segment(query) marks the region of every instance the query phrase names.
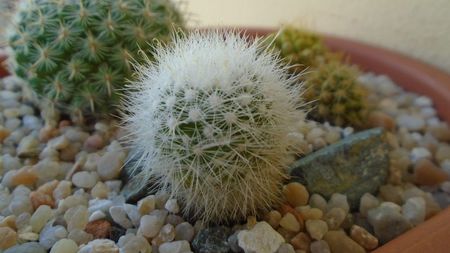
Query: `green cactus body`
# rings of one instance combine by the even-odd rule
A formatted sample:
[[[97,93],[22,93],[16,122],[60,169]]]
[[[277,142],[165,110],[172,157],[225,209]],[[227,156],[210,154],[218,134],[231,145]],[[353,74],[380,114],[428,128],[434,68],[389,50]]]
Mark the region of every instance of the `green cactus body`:
[[[140,49],[151,57],[153,39],[166,43],[174,29],[183,25],[183,18],[171,2],[162,0],[33,0],[18,11],[16,29],[10,38],[10,43],[15,55],[15,71],[17,75],[27,80],[34,91],[43,98],[47,99],[62,112],[74,115],[98,115],[114,111],[125,80],[131,77],[133,61],[141,62],[146,57],[138,53]]]
[[[355,68],[339,62],[331,62],[320,66],[310,73],[307,74],[306,81],[306,88],[304,96],[306,101],[313,102],[314,106],[313,111],[308,115],[319,120],[324,120],[339,126],[350,126],[359,128],[363,126],[367,118],[368,106],[366,98],[367,91],[357,80],[358,73]]]
[[[311,67],[316,67],[326,61],[329,53],[322,41],[321,37],[314,33],[289,26],[288,27],[282,28],[277,37],[274,33],[269,37],[274,37],[273,46],[280,54],[281,58],[283,58],[286,63],[292,66],[292,72],[299,73]]]

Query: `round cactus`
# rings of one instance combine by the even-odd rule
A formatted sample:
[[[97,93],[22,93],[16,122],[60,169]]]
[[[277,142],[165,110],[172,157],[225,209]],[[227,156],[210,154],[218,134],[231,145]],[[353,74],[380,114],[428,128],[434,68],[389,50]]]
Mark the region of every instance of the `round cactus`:
[[[292,26],[288,26],[281,29],[279,33],[269,35],[269,42],[270,38],[274,38],[272,46],[280,55],[284,59],[286,63],[291,65],[291,72],[299,73],[311,67],[316,67],[327,61],[328,57],[330,57],[330,53],[323,43],[321,37],[314,33],[309,31],[296,28]]]
[[[151,51],[156,39],[163,42],[167,41],[175,28],[183,25],[183,18],[172,3],[167,0],[33,0],[22,3],[17,13],[15,28],[10,37],[10,45],[14,52],[15,64],[15,71],[17,75],[29,81],[31,88],[42,98],[47,99],[62,112],[74,115],[97,115],[114,111],[125,80],[131,77],[133,61],[142,62],[143,58],[138,52],[140,50],[151,55]]]
[[[311,102],[315,105],[314,110],[308,115],[314,118],[327,121],[336,125],[341,126],[349,125],[355,127],[362,127],[367,119],[368,106],[367,99],[367,91],[357,80],[358,72],[355,68],[344,64],[340,62],[330,62],[320,66],[306,76],[306,90],[303,96],[306,101]]]
[[[129,168],[132,175],[135,168],[140,170],[136,177],[141,184],[146,184],[148,180],[157,178],[159,189],[184,202],[184,214],[204,221],[217,223],[239,219],[264,211],[280,201],[280,193],[286,174],[286,166],[295,151],[292,146],[292,133],[302,114],[298,101],[301,85],[292,85],[298,78],[288,74],[287,67],[283,67],[276,56],[264,50],[258,41],[248,42],[237,33],[217,31],[205,34],[195,32],[191,35],[176,37],[172,47],[156,49],[156,61],[140,67],[138,80],[130,86],[133,90],[125,103],[124,126],[130,133],[129,141],[131,148],[138,156],[133,159],[138,161],[136,167]]]

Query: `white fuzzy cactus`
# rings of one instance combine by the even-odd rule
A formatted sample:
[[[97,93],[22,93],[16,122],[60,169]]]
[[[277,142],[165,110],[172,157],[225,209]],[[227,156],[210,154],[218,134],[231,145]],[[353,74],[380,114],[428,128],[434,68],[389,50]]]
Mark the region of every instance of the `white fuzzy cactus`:
[[[237,33],[216,31],[204,34],[197,32],[175,38],[172,46],[156,49],[156,61],[138,68],[138,81],[129,86],[134,89],[125,102],[124,125],[129,132],[129,144],[138,156],[134,158],[141,169],[137,176],[143,185],[150,179],[157,179],[160,191],[166,191],[183,203],[185,214],[208,222],[219,223],[255,215],[270,208],[281,201],[280,193],[286,174],[286,166],[293,154],[291,133],[302,116],[298,101],[301,86],[295,83],[297,78],[288,74],[287,67],[282,66],[279,59],[270,52],[264,50],[258,40],[251,42]]]

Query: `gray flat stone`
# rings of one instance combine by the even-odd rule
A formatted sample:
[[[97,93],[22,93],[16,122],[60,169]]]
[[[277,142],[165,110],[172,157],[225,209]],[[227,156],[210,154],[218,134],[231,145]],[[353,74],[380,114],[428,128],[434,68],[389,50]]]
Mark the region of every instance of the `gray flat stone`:
[[[358,208],[360,198],[365,192],[375,193],[387,178],[389,166],[389,160],[388,156],[389,148],[385,138],[384,130],[380,128],[375,128],[354,134],[338,142],[317,151],[302,158],[297,161],[290,167],[289,172],[291,176],[291,180],[299,182],[306,186],[310,193],[317,193],[328,198],[334,193],[341,193],[347,195],[348,201],[352,209]]]

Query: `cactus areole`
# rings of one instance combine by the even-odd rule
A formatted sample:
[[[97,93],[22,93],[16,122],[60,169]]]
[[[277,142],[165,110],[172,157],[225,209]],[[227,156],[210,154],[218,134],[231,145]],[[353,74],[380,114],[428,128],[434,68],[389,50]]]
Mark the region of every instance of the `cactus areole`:
[[[142,55],[137,53],[140,49],[151,58],[151,49],[156,39],[163,42],[167,41],[174,29],[183,24],[182,17],[173,4],[167,0],[32,0],[22,2],[15,17],[15,27],[10,36],[10,45],[14,52],[15,60],[14,67],[17,75],[27,80],[34,91],[43,99],[49,102],[62,112],[74,115],[98,115],[108,113],[114,110],[117,104],[126,79],[131,78],[133,61],[142,62]]]
[[[249,215],[256,215],[280,202],[280,193],[288,164],[293,153],[294,128],[302,116],[298,101],[301,85],[293,85],[299,77],[288,74],[288,68],[280,64],[281,60],[269,51],[265,51],[258,41],[250,42],[236,33],[215,31],[208,33],[195,32],[175,38],[172,47],[156,49],[155,63],[149,62],[138,70],[138,81],[130,85],[131,91],[125,103],[124,124],[129,133],[129,143],[139,157],[135,157],[140,171],[135,178],[136,182],[145,184],[150,178],[157,178],[159,190],[168,192],[183,203],[185,215],[213,223],[218,223],[245,218]]]

